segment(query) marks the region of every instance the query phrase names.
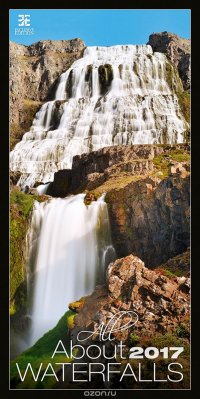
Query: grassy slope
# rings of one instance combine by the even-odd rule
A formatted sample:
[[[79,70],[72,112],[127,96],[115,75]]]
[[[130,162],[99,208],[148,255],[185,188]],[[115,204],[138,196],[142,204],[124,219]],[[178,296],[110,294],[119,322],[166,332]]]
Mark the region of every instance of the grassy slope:
[[[175,146],[169,151],[165,152],[153,158],[154,170],[144,175],[135,175],[131,173],[127,173],[121,172],[109,177],[109,179],[95,189],[91,190],[94,194],[98,196],[105,192],[107,193],[112,190],[119,191],[128,185],[129,183],[144,179],[148,176],[156,176],[158,175],[161,180],[167,177],[169,173],[169,168],[172,161],[181,162],[190,162],[190,153],[183,148],[175,148]]]
[[[11,386],[18,389],[33,388],[35,389],[40,388],[49,388],[55,384],[55,377],[49,377],[45,378],[43,382],[35,382],[29,369],[26,377],[24,382],[21,382],[19,376],[18,371],[16,367],[16,363],[18,363],[22,374],[23,375],[27,365],[30,362],[35,373],[36,373],[39,368],[41,363],[43,364],[42,369],[41,375],[43,374],[49,362],[53,364],[57,362],[68,362],[72,360],[63,355],[57,355],[52,359],[51,357],[60,339],[63,343],[66,349],[69,347],[69,343],[70,335],[69,337],[68,319],[72,318],[75,313],[70,310],[68,310],[59,321],[57,325],[53,329],[49,331],[35,343],[32,347],[28,349],[15,359],[11,362],[10,377],[11,382]],[[54,368],[57,372],[60,366],[55,366]]]

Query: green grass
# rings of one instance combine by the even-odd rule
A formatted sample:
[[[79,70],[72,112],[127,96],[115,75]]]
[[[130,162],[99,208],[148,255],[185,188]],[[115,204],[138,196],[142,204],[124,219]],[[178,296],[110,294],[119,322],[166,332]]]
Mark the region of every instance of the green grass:
[[[183,253],[176,256],[171,259],[169,259],[166,263],[159,265],[160,266],[156,268],[156,270],[160,270],[161,272],[169,277],[178,276],[178,277],[182,276],[186,276],[187,277],[189,272],[190,266],[190,251],[188,250]]]
[[[165,269],[164,272],[165,275],[170,278],[176,277],[175,273],[174,273],[169,270]]]
[[[53,359],[51,358],[54,351],[60,339],[63,343],[66,349],[69,347],[69,341],[70,339],[68,327],[68,319],[74,315],[74,311],[68,310],[62,317],[54,328],[48,332],[35,343],[32,347],[28,349],[15,359],[11,363],[10,371],[10,375],[11,385],[15,384],[17,389],[34,388],[51,388],[56,382],[54,377],[49,377],[45,378],[43,382],[35,382],[29,369],[26,377],[24,382],[21,382],[16,365],[17,362],[23,375],[28,363],[31,363],[34,373],[38,371],[41,363],[43,363],[42,370],[44,372],[48,364],[51,363],[57,372],[60,366],[54,366],[55,363],[60,362],[67,362],[72,361],[64,355],[60,354],[55,355]]]
[[[11,314],[12,314],[26,306],[25,262],[26,234],[27,234],[29,219],[35,200],[44,201],[45,197],[43,196],[35,196],[23,193],[18,188],[14,188],[10,194],[10,303],[10,310]]]
[[[172,149],[170,152],[166,153],[162,153],[154,158],[153,161],[155,170],[153,171],[153,175],[157,170],[157,172],[160,171],[163,173],[162,178],[166,178],[168,175],[169,168],[171,164],[172,161],[181,162],[189,162],[190,160],[190,156],[189,152],[185,151],[185,150],[181,148],[179,149]]]
[[[35,196],[29,195],[24,193],[17,189],[13,189],[10,194],[10,204],[12,208],[12,204],[13,205],[17,206],[18,210],[19,216],[25,219],[29,216],[31,210],[32,210],[35,198]],[[11,215],[13,214],[12,209],[11,207]]]

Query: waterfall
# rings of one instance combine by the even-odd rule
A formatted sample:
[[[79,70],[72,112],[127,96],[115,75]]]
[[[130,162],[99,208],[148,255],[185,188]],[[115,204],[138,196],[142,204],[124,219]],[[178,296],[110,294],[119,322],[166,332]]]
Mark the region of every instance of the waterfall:
[[[28,185],[33,186],[36,181],[45,183],[53,180],[54,173],[60,169],[71,168],[74,155],[85,153],[111,145],[180,143],[184,142],[184,133],[189,126],[181,113],[176,92],[180,90],[181,82],[165,55],[153,51],[150,45],[120,45],[109,47],[89,47],[85,49],[84,56],[73,63],[69,69],[60,76],[54,100],[44,104],[36,115],[30,131],[24,134],[22,141],[17,144],[11,153],[10,164],[11,170],[21,172],[22,174],[18,184],[22,186]]]
[[[75,196],[71,196],[64,199],[58,198],[54,199],[52,198],[45,202],[40,203],[35,201],[32,219],[28,234],[29,259],[27,272],[28,280],[28,295],[32,298],[30,308],[30,312],[32,320],[32,328],[30,334],[30,340],[29,344],[31,345],[46,332],[55,326],[62,315],[66,312],[69,303],[85,295],[89,294],[94,290],[96,283],[104,281],[104,276],[107,265],[115,258],[115,251],[111,242],[107,205],[104,201],[104,195],[87,206],[84,203],[84,194],[80,194]]]
[[[45,183],[47,184],[42,184],[38,186],[37,186],[36,190],[37,190],[39,195],[42,195],[46,194],[48,188],[50,183]]]

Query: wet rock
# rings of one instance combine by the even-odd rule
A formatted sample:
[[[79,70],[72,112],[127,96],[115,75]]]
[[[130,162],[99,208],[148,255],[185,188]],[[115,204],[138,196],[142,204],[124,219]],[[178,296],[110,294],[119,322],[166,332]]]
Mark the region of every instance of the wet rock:
[[[61,73],[67,70],[71,66],[74,61],[82,56],[85,45],[83,41],[79,38],[70,40],[45,40],[34,43],[30,46],[26,46],[12,42],[10,42],[10,120],[11,142],[11,149],[21,138],[24,132],[28,131],[32,123],[33,118],[43,102],[53,97],[58,79]]]
[[[39,194],[36,188],[30,188],[28,192],[28,194],[33,195],[39,195]]]
[[[105,95],[111,85],[113,78],[113,74],[112,65],[108,64],[103,65],[99,66],[98,70],[99,74],[100,90],[101,88],[101,95]]]
[[[190,40],[182,38],[175,34],[171,33],[164,31],[166,32],[154,33],[149,36],[149,40],[147,44],[151,45],[154,51],[157,52],[165,53],[170,61],[174,64],[177,68],[185,90],[190,90],[190,51],[191,53],[190,44]]]
[[[151,145],[130,145],[128,146],[114,146],[106,147],[97,151],[94,151],[88,154],[77,155],[73,159],[73,163],[72,167],[73,173],[72,190],[76,190],[78,187],[90,189],[93,189],[97,187],[112,176],[122,173],[135,174],[146,174],[153,170],[153,165],[152,160],[156,154],[163,152],[162,148]]]
[[[10,171],[10,184],[11,188],[16,185],[21,175],[21,172],[19,171],[15,171],[17,172]]]
[[[46,194],[55,197],[64,197],[69,193],[72,179],[72,171],[67,169],[62,169],[64,170],[60,170],[54,174],[54,181],[49,184],[51,185],[48,186]]]
[[[86,193],[85,197],[84,198],[84,204],[86,205],[90,205],[92,201],[96,201],[97,200],[96,196],[92,193]]]

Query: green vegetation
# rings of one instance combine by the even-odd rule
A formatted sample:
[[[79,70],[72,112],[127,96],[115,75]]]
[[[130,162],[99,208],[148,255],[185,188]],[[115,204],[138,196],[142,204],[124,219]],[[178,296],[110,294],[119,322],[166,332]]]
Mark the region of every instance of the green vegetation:
[[[189,387],[190,365],[190,347],[188,339],[179,337],[176,331],[173,333],[160,334],[156,333],[155,336],[141,335],[138,340],[132,343],[132,345],[137,346],[144,348],[151,347],[155,347],[159,349],[166,347],[183,347],[184,351],[180,354],[178,358],[178,362],[183,365],[183,370],[184,378],[181,382],[177,383],[173,383],[173,389],[183,389]],[[166,379],[166,371],[171,359],[164,359],[162,353],[157,358],[153,360],[144,358],[142,362],[142,374],[144,379],[150,380],[150,383],[144,382],[146,383],[141,382],[140,387],[141,389],[154,388],[159,388],[163,389],[172,388],[172,384],[168,381],[164,382],[159,382],[159,380]],[[154,383],[151,381],[152,375],[152,363],[154,362],[156,366],[156,377],[158,381]],[[139,360],[133,359],[128,359],[133,368],[136,367],[137,369]],[[130,379],[130,388],[137,388],[137,384]],[[126,364],[127,360],[124,360],[122,363]],[[171,354],[174,352],[168,352]]]
[[[129,337],[130,339],[130,343],[131,345],[135,345],[138,344],[139,340],[140,340],[139,336],[134,333],[131,333]]]
[[[173,272],[167,269],[160,267],[159,266],[156,270],[158,274],[164,275],[165,276],[171,279],[172,279],[177,276],[176,275],[174,272]]]
[[[20,217],[25,220],[28,216],[30,212],[32,209],[34,201],[34,196],[26,194],[19,190],[19,189],[16,188],[11,191],[10,195],[11,215],[13,215],[15,209],[16,210],[18,211]],[[13,209],[12,206],[12,205],[14,205]],[[16,208],[17,205],[17,209]]]
[[[171,259],[170,259],[165,263],[156,268],[155,270],[167,276],[167,277],[171,277],[178,276],[178,277],[183,276],[188,277],[188,275],[190,268],[190,251],[188,250],[183,253],[176,256]]]
[[[185,91],[181,92],[178,92],[177,94],[181,111],[185,118],[188,123],[190,123],[190,93],[189,93]]]
[[[71,311],[72,312],[68,317],[67,321],[67,325],[70,330],[74,328],[75,324],[74,323],[74,318],[77,314]]]
[[[187,338],[188,340],[190,336],[189,323],[188,324],[186,323],[180,323],[178,327],[177,326],[176,334],[179,336],[177,337],[183,338]]]
[[[77,313],[84,305],[85,301],[87,297],[85,296],[86,297],[81,297],[78,301],[72,302],[69,304],[69,309],[72,310],[72,311]]]
[[[16,367],[17,362],[23,375],[25,370],[28,363],[31,363],[34,372],[38,371],[41,363],[43,364],[41,373],[44,372],[48,364],[48,363],[52,363],[54,369],[58,371],[60,365],[54,366],[55,363],[62,362],[69,362],[72,360],[66,357],[65,354],[55,355],[53,359],[51,357],[59,341],[61,339],[66,349],[69,348],[69,338],[70,340],[69,332],[67,326],[69,318],[75,314],[69,310],[64,315],[59,321],[57,325],[53,329],[49,331],[41,338],[30,348],[24,352],[14,360],[11,362],[10,377],[12,386],[14,384],[17,389],[33,388],[35,389],[40,388],[44,389],[51,388],[55,383],[55,377],[46,377],[42,383],[41,381],[35,382],[29,369],[27,376],[24,382],[21,382],[19,376],[18,371]]]
[[[157,335],[151,339],[151,343],[153,347],[154,346],[158,348],[162,348],[166,346],[181,346],[182,342],[177,336],[172,334],[173,333],[166,333],[168,334],[160,335],[162,334]]]
[[[134,175],[123,175],[121,172],[121,174],[110,177],[109,180],[105,181],[102,185],[98,186],[97,188],[93,190],[93,193],[97,196],[99,196],[106,192],[107,193],[111,191],[111,190],[115,190],[117,196],[117,192],[118,192],[125,187],[130,183],[134,182],[143,178],[144,178],[144,176]]]
[[[181,82],[177,68],[175,67],[168,61],[166,64],[165,75],[166,80],[169,86],[172,91],[178,93],[183,91],[182,80]]]
[[[173,161],[180,162],[189,162],[190,160],[190,156],[189,151],[187,151],[183,148],[172,148],[170,151],[161,153],[161,154],[155,157],[154,157],[153,161],[154,165],[154,169],[153,174],[155,174],[155,172],[162,172],[161,178],[166,178],[168,175],[169,168]]]
[[[27,231],[28,225],[27,219],[33,205],[34,199],[27,195],[17,190],[12,190],[10,198],[10,207],[11,205],[10,214],[10,290],[11,308],[11,312],[13,315],[16,311],[25,306],[26,292],[24,284],[25,276],[25,239]]]
[[[179,105],[182,113],[185,119],[189,124],[190,122],[190,93],[186,91],[183,90],[183,88],[182,83],[177,70],[178,69],[174,68],[170,62],[167,62],[166,65],[165,76],[168,84],[170,88],[177,96],[179,101]]]
[[[29,217],[33,207],[34,200],[44,201],[44,196],[31,195],[23,193],[19,189],[15,187],[10,194],[10,310],[11,314],[12,314],[26,306],[26,294],[25,271],[25,241],[28,227],[28,223]]]

